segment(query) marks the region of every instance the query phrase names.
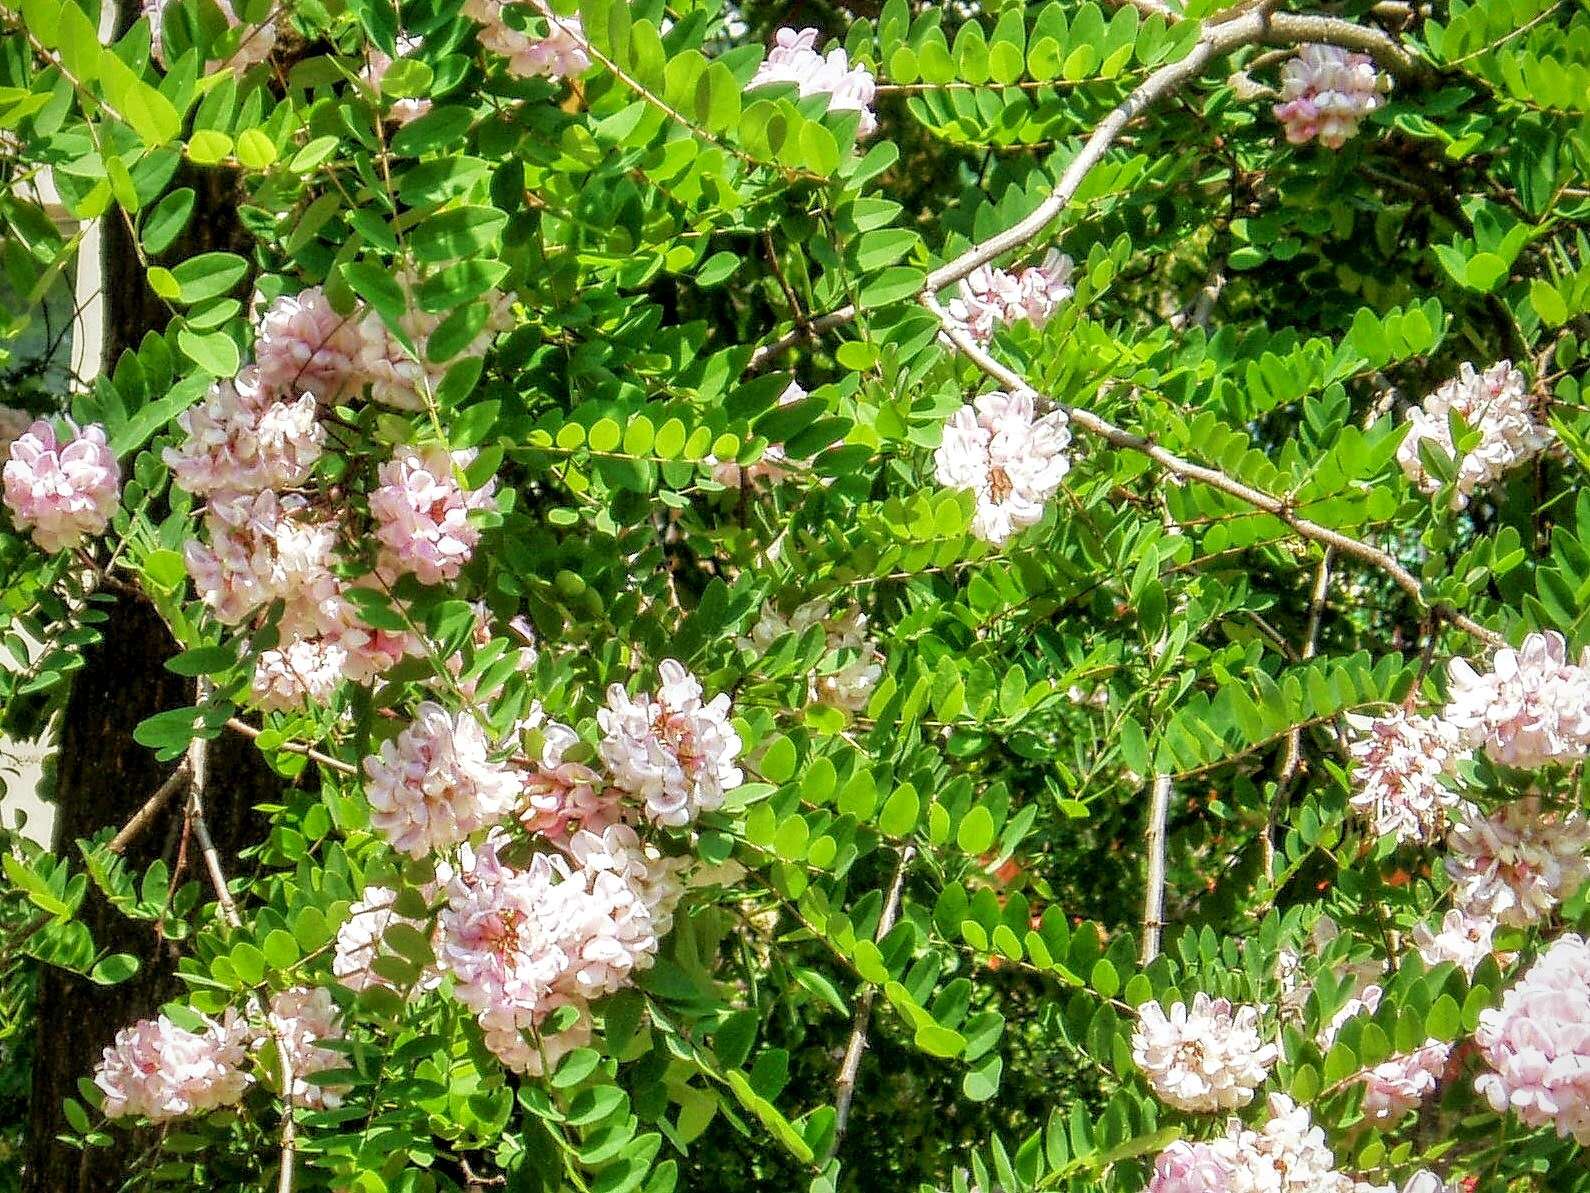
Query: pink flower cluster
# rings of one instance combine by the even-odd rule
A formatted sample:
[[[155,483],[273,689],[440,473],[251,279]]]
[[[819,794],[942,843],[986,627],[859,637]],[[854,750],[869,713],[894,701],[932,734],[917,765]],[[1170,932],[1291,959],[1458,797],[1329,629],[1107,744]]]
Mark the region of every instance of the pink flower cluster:
[[[818,625],[823,629],[825,657],[808,681],[811,701],[854,712],[864,709],[882,674],[882,657],[875,643],[866,637],[867,617],[856,607],[834,615],[827,600],[812,600],[799,606],[786,618],[771,601],[765,605],[750,633],[737,639],[737,647],[756,657],[764,656],[786,634],[801,634]]]
[[[1333,46],[1310,44],[1300,47],[1296,56],[1281,69],[1281,102],[1273,107],[1274,114],[1284,127],[1286,139],[1295,145],[1316,139],[1327,148],[1338,149],[1358,131],[1360,121],[1383,105],[1382,95],[1391,88],[1389,78],[1377,71],[1371,57]]]
[[[31,530],[32,539],[42,550],[53,553],[70,548],[105,529],[119,502],[120,472],[103,427],[95,423],[81,428],[71,422],[69,438],[62,442],[50,422],[40,420],[11,442],[3,473],[3,499],[18,530]]]
[[[1506,805],[1487,817],[1471,805],[1464,805],[1461,821],[1449,834],[1446,868],[1453,882],[1455,904],[1469,917],[1490,919],[1505,925],[1524,927],[1541,919],[1590,877],[1590,822],[1576,809],[1561,813],[1545,809],[1538,797],[1531,796]]]
[[[493,287],[477,299],[486,305],[487,314],[472,340],[454,355],[442,360],[430,359],[431,339],[447,315],[426,311],[420,307],[417,295],[419,279],[409,270],[400,271],[396,278],[408,298],[399,326],[415,348],[412,354],[373,312],[359,323],[358,332],[362,342],[357,359],[360,382],[368,384],[370,400],[402,410],[423,411],[454,360],[462,356],[483,356],[498,332],[513,326],[511,298]]]
[[[499,823],[512,811],[519,792],[519,783],[508,766],[489,757],[486,735],[469,711],[454,715],[429,700],[418,707],[414,721],[395,738],[382,743],[379,755],[365,757],[366,795],[372,811],[371,824],[399,851],[416,858],[457,844],[477,830]]]
[[[305,483],[324,448],[325,434],[314,397],[308,391],[296,398],[279,398],[264,384],[262,371],[250,365],[234,379],[216,382],[201,404],[183,413],[177,421],[185,436],[180,446],[165,449],[163,456],[178,486],[195,495],[254,492],[262,489],[292,487]]]
[[[1451,1046],[1444,1042],[1431,1040],[1411,1053],[1395,1056],[1361,1073],[1358,1079],[1364,1088],[1362,1107],[1365,1116],[1370,1122],[1383,1125],[1393,1123],[1416,1108],[1432,1093],[1447,1067]]]
[[[333,1109],[340,1105],[347,1087],[309,1082],[309,1076],[334,1068],[347,1068],[349,1063],[343,1054],[323,1046],[322,1041],[342,1039],[344,1035],[337,1010],[327,989],[300,986],[279,992],[273,997],[268,1016],[278,1046],[284,1047],[292,1079],[292,1101],[294,1105],[318,1109]]]
[[[1269,1095],[1270,1119],[1257,1131],[1232,1118],[1225,1136],[1211,1141],[1176,1141],[1158,1156],[1146,1193],[1360,1193],[1369,1189],[1336,1170],[1335,1161],[1322,1130],[1313,1123],[1308,1111],[1283,1094]]]
[[[1413,940],[1424,962],[1430,967],[1451,961],[1471,977],[1480,964],[1494,951],[1492,943],[1496,922],[1487,916],[1470,914],[1459,908],[1451,908],[1445,913],[1438,930],[1432,931],[1427,924],[1418,924],[1413,931]]]
[[[1535,768],[1549,763],[1577,761],[1590,752],[1590,650],[1576,663],[1568,661],[1565,639],[1555,631],[1529,634],[1520,647],[1497,650],[1490,673],[1480,676],[1466,659],[1456,659],[1450,665],[1450,699],[1443,714],[1468,746],[1482,746],[1493,761],[1516,768]]]
[[[1276,1045],[1264,1043],[1259,1032],[1260,1007],[1234,1005],[1225,999],[1213,1000],[1200,991],[1190,1007],[1176,1002],[1167,1014],[1157,1001],[1145,1002],[1139,1009],[1139,1020],[1132,1038],[1132,1058],[1162,1102],[1183,1111],[1205,1113],[1232,1109],[1249,1103],[1280,1055]]]
[[[747,85],[747,91],[778,83],[794,83],[801,97],[825,95],[829,111],[856,111],[861,115],[856,135],[865,138],[877,130],[877,120],[872,108],[876,93],[875,77],[863,66],[851,66],[846,49],[836,48],[824,56],[816,50],[818,32],[814,27],[796,31],[788,27],[777,30],[774,46]]]
[[[185,545],[185,560],[203,601],[224,624],[239,624],[252,613],[277,599],[287,601],[296,611],[313,606],[338,587],[330,569],[335,561],[336,523],[313,510],[305,498],[292,494],[280,498],[274,490],[267,489],[254,493],[231,493],[211,499],[207,515],[210,543],[191,540]]]
[[[522,78],[542,76],[557,79],[579,76],[589,69],[591,62],[580,19],[576,15],[558,16],[541,0],[530,0],[539,16],[547,24],[547,34],[537,37],[509,26],[502,15],[508,0],[465,0],[461,12],[481,25],[479,40],[483,47],[506,58],[509,73]]]
[[[1490,487],[1507,472],[1550,447],[1555,434],[1536,419],[1534,405],[1522,373],[1504,360],[1479,373],[1471,363],[1464,363],[1457,378],[1449,379],[1408,414],[1409,429],[1398,449],[1398,460],[1408,478],[1424,492],[1434,494],[1441,488],[1441,479],[1427,472],[1419,453],[1421,443],[1428,441],[1449,457],[1457,455],[1449,416],[1457,413],[1468,428],[1479,433],[1480,442],[1458,462],[1452,505],[1456,510],[1466,506],[1473,492]]]
[[[988,264],[980,266],[959,283],[959,296],[949,302],[947,312],[951,320],[976,342],[988,344],[999,325],[1026,321],[1041,329],[1063,303],[1075,294],[1070,282],[1073,271],[1072,258],[1051,248],[1040,265],[1024,267],[1013,274]]]
[[[665,878],[644,886],[632,880],[631,865],[645,863],[632,830],[614,825],[598,837],[581,831],[572,839],[573,865],[563,858],[537,852],[523,870],[506,866],[489,843],[475,852],[472,864],[452,878],[438,928],[438,962],[453,976],[453,994],[476,1014],[489,1048],[513,1070],[539,1075],[562,1052],[590,1037],[589,1001],[622,988],[654,959],[660,932],[649,897],[667,896]],[[540,1033],[549,1015],[565,1006],[579,1012],[573,1026],[555,1038]]]
[[[251,1078],[243,1070],[249,1036],[248,1027],[229,1011],[221,1022],[208,1021],[198,1032],[184,1030],[163,1014],[153,1020],[143,1020],[118,1032],[112,1044],[104,1049],[93,1080],[104,1095],[103,1111],[110,1118],[141,1116],[156,1123],[237,1103],[247,1089]]]
[[[574,758],[575,753],[589,758],[586,748],[571,727],[551,721],[541,729],[542,747],[536,760],[525,763],[519,819],[528,831],[562,845],[580,828],[599,833],[619,821],[624,792],[608,784],[604,776],[585,761]]]
[[[1476,1079],[1476,1089],[1498,1113],[1514,1112],[1529,1127],[1553,1126],[1561,1138],[1574,1138],[1580,1145],[1590,1145],[1590,947],[1579,935],[1560,936],[1505,995],[1500,1007],[1482,1012],[1474,1038],[1492,1071]]]
[[[996,391],[981,395],[972,403],[961,407],[946,424],[934,458],[937,483],[949,488],[971,490],[977,499],[971,531],[981,540],[1000,545],[1013,534],[1042,520],[1045,503],[1057,490],[1071,466],[1066,450],[1071,441],[1067,416],[1059,409],[1038,417],[1033,393],[1008,394]]]
[[[443,446],[420,449],[404,447],[378,470],[379,486],[369,495],[370,510],[376,524],[375,535],[381,547],[379,572],[388,579],[407,573],[415,575],[424,585],[456,579],[473,554],[481,532],[468,521],[470,512],[490,508],[495,479],[478,489],[466,489],[457,475],[475,459],[475,451],[448,452]]]
[[[735,763],[743,744],[729,721],[730,699],[723,693],[704,703],[701,685],[678,661],[664,659],[659,668],[660,683],[655,698],[644,692],[633,698],[618,683],[609,687],[607,706],[596,714],[603,736],[599,750],[617,786],[643,801],[645,815],[656,824],[679,828],[694,821],[701,812],[721,808],[727,791],[739,786],[744,776]]]
[[[1447,809],[1454,805],[1458,796],[1444,781],[1455,764],[1459,743],[1456,729],[1442,718],[1419,716],[1398,708],[1385,716],[1373,718],[1349,714],[1346,721],[1360,734],[1348,747],[1356,765],[1352,774],[1357,787],[1349,801],[1352,807],[1371,821],[1377,834],[1394,836],[1401,841],[1429,841],[1444,828]]]

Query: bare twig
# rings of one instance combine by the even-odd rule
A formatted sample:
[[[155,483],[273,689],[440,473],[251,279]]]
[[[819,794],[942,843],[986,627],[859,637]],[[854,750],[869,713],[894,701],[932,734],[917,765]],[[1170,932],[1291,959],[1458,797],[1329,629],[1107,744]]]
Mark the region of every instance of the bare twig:
[[[283,751],[302,755],[322,766],[342,774],[353,775],[358,773],[357,767],[316,750],[304,744],[292,741],[281,741],[275,748]],[[239,718],[233,717],[226,722],[226,727],[252,739],[258,739],[262,734],[262,730],[248,724]]]
[[[1298,515],[1289,500],[1258,490],[1219,470],[1193,463],[1158,445],[1145,436],[1126,430],[1089,411],[1044,399],[1067,414],[1072,425],[1116,447],[1141,452],[1167,472],[1184,479],[1198,481],[1273,516],[1302,537],[1381,570],[1421,606],[1427,608],[1486,645],[1498,646],[1504,643],[1502,636],[1448,605],[1430,602],[1418,577],[1383,550]],[[968,359],[1012,391],[1031,391],[1024,378],[992,357],[951,320],[937,300],[928,295],[923,303],[940,318],[945,334]]]
[[[186,791],[189,785],[189,766],[184,762],[153,793],[108,844],[107,849],[118,854],[124,852],[128,845],[143,832],[167,803],[180,792]]]
[[[1145,967],[1158,956],[1164,922],[1164,889],[1167,845],[1166,832],[1172,777],[1169,773],[1159,773],[1153,777],[1146,843],[1148,853],[1146,885],[1144,901],[1141,962]]]
[[[846,1130],[861,1059],[867,1045],[867,1036],[876,988],[868,983],[859,995],[853,1022],[853,1027],[836,1082],[834,1133],[821,1163],[824,1167],[837,1153]],[[895,924],[898,914],[905,876],[915,853],[915,846],[905,844],[901,851],[874,937],[875,942],[881,942]]]

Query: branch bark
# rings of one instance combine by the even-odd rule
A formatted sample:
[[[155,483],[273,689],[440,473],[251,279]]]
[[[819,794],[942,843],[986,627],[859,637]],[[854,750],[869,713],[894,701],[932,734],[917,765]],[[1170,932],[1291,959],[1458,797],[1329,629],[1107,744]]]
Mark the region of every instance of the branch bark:
[[[1159,955],[1164,918],[1164,888],[1167,850],[1166,833],[1172,777],[1169,773],[1159,773],[1153,777],[1146,844],[1148,853],[1146,886],[1144,900],[1141,963],[1145,967]]]
[[[178,767],[160,786],[128,821],[109,843],[107,847],[110,851],[119,854],[146,829],[160,811],[178,792],[185,791],[190,785],[190,771],[185,763]]]

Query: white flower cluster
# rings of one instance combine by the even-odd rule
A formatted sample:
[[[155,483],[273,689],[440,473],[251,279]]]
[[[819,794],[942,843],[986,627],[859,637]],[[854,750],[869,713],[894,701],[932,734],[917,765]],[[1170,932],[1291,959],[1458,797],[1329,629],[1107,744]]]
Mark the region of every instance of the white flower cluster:
[[[789,634],[801,634],[814,627],[822,627],[826,656],[835,656],[835,664],[811,675],[809,682],[810,700],[854,712],[864,709],[882,674],[882,657],[875,643],[866,637],[867,617],[856,607],[835,616],[828,601],[819,599],[802,603],[786,618],[771,601],[766,603],[748,635],[738,637],[736,646],[756,657],[764,656],[779,639]]]
[[[1451,830],[1446,868],[1453,881],[1455,903],[1468,917],[1490,919],[1504,925],[1524,927],[1543,918],[1590,876],[1590,822],[1578,811],[1559,813],[1544,809],[1539,798],[1531,796],[1507,805],[1487,817],[1471,805],[1464,805],[1460,822]]]
[[[1472,977],[1476,969],[1493,951],[1492,942],[1497,923],[1487,916],[1472,914],[1460,908],[1451,908],[1444,914],[1438,930],[1432,931],[1428,925],[1420,923],[1413,931],[1413,940],[1424,962],[1431,966],[1451,962],[1463,970],[1468,977]]]
[[[744,776],[735,763],[743,744],[729,721],[730,701],[723,693],[704,703],[701,685],[679,662],[669,659],[659,665],[660,682],[655,698],[644,692],[632,698],[620,684],[609,686],[607,706],[596,714],[603,736],[599,750],[617,785],[643,801],[646,818],[659,825],[681,827],[694,821],[701,812],[721,808],[726,792],[740,785]]]
[[[1356,788],[1349,801],[1352,807],[1371,821],[1377,834],[1394,836],[1401,841],[1430,842],[1445,825],[1446,812],[1459,798],[1444,781],[1455,762],[1459,744],[1456,728],[1440,717],[1420,716],[1398,709],[1384,716],[1373,718],[1350,714],[1345,719],[1360,734],[1348,747],[1356,764],[1353,773]]]
[[[1158,1097],[1167,1104],[1183,1111],[1206,1113],[1236,1108],[1248,1104],[1280,1055],[1276,1045],[1264,1043],[1258,1030],[1262,1007],[1235,1006],[1226,999],[1213,1000],[1199,991],[1190,1007],[1178,1001],[1167,1014],[1156,1000],[1139,1006],[1139,1019],[1132,1038],[1132,1056]]]
[[[1175,1142],[1159,1155],[1146,1193],[1368,1193],[1371,1188],[1338,1171],[1323,1131],[1314,1124],[1306,1107],[1297,1106],[1290,1097],[1276,1093],[1269,1096],[1270,1117],[1260,1129],[1247,1128],[1236,1118],[1229,1122],[1226,1135],[1211,1141]]]
[[[1469,747],[1482,747],[1493,761],[1516,768],[1535,768],[1549,763],[1578,761],[1590,751],[1590,650],[1576,664],[1568,661],[1565,639],[1554,631],[1529,634],[1520,647],[1497,650],[1490,673],[1480,676],[1466,659],[1455,659],[1450,666],[1450,698],[1443,714]]]
[[[1452,508],[1464,508],[1474,492],[1491,486],[1508,471],[1550,447],[1555,437],[1550,429],[1537,421],[1523,374],[1504,360],[1479,373],[1470,362],[1462,364],[1459,377],[1448,380],[1409,413],[1409,429],[1398,449],[1398,460],[1408,478],[1425,492],[1434,494],[1442,482],[1426,470],[1419,454],[1420,443],[1427,441],[1449,456],[1457,455],[1448,417],[1455,412],[1471,430],[1479,432],[1480,441],[1458,464]]]
[[[1299,145],[1315,139],[1328,148],[1338,149],[1357,132],[1361,120],[1383,105],[1382,94],[1390,89],[1390,79],[1376,70],[1372,58],[1334,46],[1307,43],[1281,70],[1281,101],[1272,108],[1276,118],[1282,122],[1288,142]]]
[[[1063,303],[1075,294],[1070,282],[1074,267],[1071,258],[1051,248],[1040,265],[1020,269],[1012,273],[988,264],[979,267],[959,282],[959,295],[948,303],[946,310],[952,322],[978,343],[988,343],[999,325],[1026,321],[1041,329]]]
[[[776,33],[774,46],[747,85],[748,90],[780,83],[795,83],[801,97],[824,95],[829,111],[856,111],[861,115],[857,135],[864,138],[876,131],[877,121],[872,108],[876,92],[875,78],[865,67],[851,65],[845,49],[837,47],[825,56],[816,51],[817,29],[780,28]]]
[[[1071,464],[1065,452],[1071,441],[1067,416],[1060,409],[1037,417],[1033,393],[1008,394],[994,390],[958,410],[945,425],[941,442],[935,453],[935,476],[941,486],[972,491],[977,499],[972,533],[990,543],[1001,544],[1016,532],[1040,521],[1046,501],[1057,491]]]

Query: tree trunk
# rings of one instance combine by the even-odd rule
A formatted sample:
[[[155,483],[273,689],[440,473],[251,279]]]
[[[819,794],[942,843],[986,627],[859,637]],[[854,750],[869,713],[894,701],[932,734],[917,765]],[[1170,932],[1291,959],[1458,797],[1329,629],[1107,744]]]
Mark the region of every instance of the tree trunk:
[[[38,981],[38,1017],[23,1193],[112,1193],[130,1173],[134,1161],[153,1141],[154,1132],[118,1133],[118,1146],[80,1153],[55,1139],[69,1130],[61,1106],[93,1068],[118,1029],[154,1012],[183,989],[174,976],[178,949],[156,937],[155,924],[124,918],[91,887],[80,916],[100,949],[133,954],[141,963],[135,978],[115,987],[101,987],[73,974],[43,966]],[[161,763],[131,736],[138,723],[152,714],[193,704],[194,684],[162,667],[176,651],[163,623],[148,604],[122,596],[109,611],[101,642],[87,650],[85,665],[76,675],[60,724],[54,797],[58,809],[52,845],[56,856],[80,860],[74,841],[108,826],[122,826],[171,773],[175,763]],[[232,733],[210,742],[209,788],[205,793],[206,820],[228,873],[241,847],[263,838],[268,827],[253,807],[280,797],[281,783],[250,742]],[[103,274],[107,373],[123,350],[136,347],[146,333],[163,329],[170,312],[149,289],[124,225],[113,213],[105,222]],[[194,186],[199,198],[187,235],[166,256],[173,261],[214,249],[238,250],[248,242],[237,221],[232,179],[223,173],[195,171],[175,184]],[[125,854],[135,876],[160,856],[173,868],[175,882],[207,881],[195,843],[184,844],[184,802],[175,798]],[[185,869],[176,874],[178,854],[185,851]]]

